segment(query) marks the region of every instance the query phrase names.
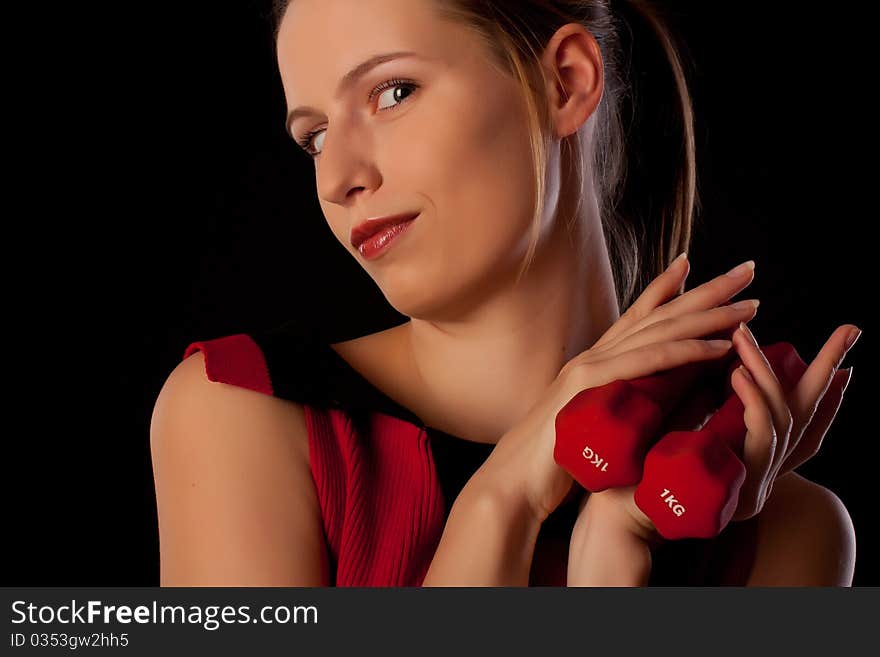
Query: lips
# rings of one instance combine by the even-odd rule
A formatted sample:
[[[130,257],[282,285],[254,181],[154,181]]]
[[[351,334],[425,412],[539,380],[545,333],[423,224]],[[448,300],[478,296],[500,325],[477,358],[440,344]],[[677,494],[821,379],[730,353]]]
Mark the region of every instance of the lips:
[[[352,246],[356,249],[366,240],[382,230],[391,226],[415,219],[419,213],[414,212],[369,219],[359,224],[352,229],[350,238]]]

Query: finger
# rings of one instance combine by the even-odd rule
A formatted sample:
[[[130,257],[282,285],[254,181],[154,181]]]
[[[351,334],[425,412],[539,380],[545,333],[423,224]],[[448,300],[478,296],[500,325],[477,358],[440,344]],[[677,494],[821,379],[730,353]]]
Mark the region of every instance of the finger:
[[[777,478],[798,467],[814,456],[819,451],[828,429],[834,420],[841,405],[844,394],[851,380],[853,367],[845,370],[838,370],[833,377],[829,386],[804,432],[803,436],[799,442],[786,458],[780,467]]]
[[[743,418],[747,430],[743,448],[743,463],[746,468],[746,478],[740,490],[738,505],[733,520],[747,519],[759,512],[764,498],[764,491],[776,451],[777,437],[773,424],[773,417],[762,392],[756,383],[741,366],[737,368],[731,376],[731,384],[745,407]]]
[[[675,298],[656,309],[649,319],[651,323],[686,313],[714,307],[727,301],[753,282],[755,263],[752,259],[734,268],[725,274],[719,276]]]
[[[608,343],[629,330],[632,326],[655,308],[676,294],[683,286],[686,278],[690,271],[690,266],[686,252],[674,259],[663,273],[652,281],[619,319],[591,348],[596,349]]]
[[[853,331],[860,330],[852,325],[845,325],[838,328],[828,339],[799,382],[792,396],[790,405],[797,427],[807,427],[827,389],[840,366],[845,356],[854,343],[847,345],[847,339]]]
[[[672,320],[682,315],[706,310],[722,304],[750,284],[754,278],[755,260],[749,260],[726,273],[685,293],[662,305],[658,303],[635,310],[626,325],[620,330],[615,329],[614,334],[605,339],[605,335],[589,350],[594,352],[618,348],[622,340],[660,322]],[[742,319],[754,319],[754,315]]]
[[[697,338],[721,332],[734,326],[741,321],[754,319],[759,302],[757,298],[706,310],[700,310],[654,323],[619,339],[615,343],[597,351],[593,349],[584,354],[584,360],[590,361],[604,358],[655,343]]]
[[[579,390],[600,386],[615,380],[630,380],[650,375],[656,372],[671,369],[688,363],[718,359],[729,353],[733,343],[726,340],[710,340],[692,339],[650,344],[618,355],[590,362],[579,362],[567,371],[573,378],[573,385]]]
[[[771,470],[775,471],[786,452],[793,423],[792,413],[789,408],[785,393],[779,380],[766,357],[760,349],[754,336],[750,330],[745,324],[741,323],[734,336],[734,344],[737,352],[744,365],[762,393],[772,415],[774,428],[778,442],[775,459],[771,466]]]

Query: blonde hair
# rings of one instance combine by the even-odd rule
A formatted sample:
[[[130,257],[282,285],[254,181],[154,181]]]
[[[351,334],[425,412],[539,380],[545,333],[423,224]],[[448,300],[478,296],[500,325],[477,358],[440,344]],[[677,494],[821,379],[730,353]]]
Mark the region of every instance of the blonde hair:
[[[679,253],[688,250],[697,206],[695,151],[692,104],[680,55],[667,20],[649,0],[520,0],[513,5],[499,0],[430,0],[442,18],[464,26],[483,43],[499,71],[519,81],[527,107],[535,186],[535,200],[530,245],[519,273],[520,277],[532,265],[544,209],[545,184],[551,132],[540,56],[552,36],[563,24],[579,23],[594,36],[603,58],[604,92],[594,114],[595,128],[592,152],[582,129],[563,138],[561,149],[564,159],[561,198],[575,199],[574,208],[565,212],[569,230],[577,219],[586,184],[595,189],[621,314],[653,278],[660,274]],[[285,12],[292,0],[273,0],[274,41]],[[647,147],[651,139],[666,141],[657,148]]]

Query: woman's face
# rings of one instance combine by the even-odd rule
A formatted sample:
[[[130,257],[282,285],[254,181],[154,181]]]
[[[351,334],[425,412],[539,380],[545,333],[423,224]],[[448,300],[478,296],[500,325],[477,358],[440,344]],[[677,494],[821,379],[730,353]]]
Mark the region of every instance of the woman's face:
[[[297,141],[312,130],[320,130],[308,146],[315,151],[316,186],[322,210],[336,238],[356,258],[399,312],[418,318],[453,318],[471,310],[514,278],[529,243],[533,187],[525,105],[517,84],[494,68],[482,44],[462,27],[435,17],[431,0],[372,0],[366,3],[341,0],[293,0],[280,27],[276,52],[288,110],[309,105],[319,113],[293,118],[288,129]],[[350,243],[350,230],[364,219],[407,212],[421,213],[402,236],[376,259],[366,260]],[[336,96],[337,86],[345,73],[374,55],[410,50],[418,56],[398,58],[378,65]],[[375,86],[393,79],[407,82],[381,89],[368,99]]]

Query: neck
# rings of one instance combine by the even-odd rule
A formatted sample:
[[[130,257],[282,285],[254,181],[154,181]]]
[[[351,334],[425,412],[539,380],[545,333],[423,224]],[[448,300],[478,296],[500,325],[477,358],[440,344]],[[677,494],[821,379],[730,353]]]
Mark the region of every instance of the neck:
[[[424,406],[432,411],[418,414],[427,425],[476,442],[495,443],[531,408],[558,374],[564,364],[593,344],[619,317],[612,272],[596,207],[578,224],[578,233],[572,240],[560,226],[538,249],[531,268],[515,287],[512,280],[478,305],[478,309],[455,321],[435,321],[413,318],[406,325],[404,341],[415,379],[421,388]]]

